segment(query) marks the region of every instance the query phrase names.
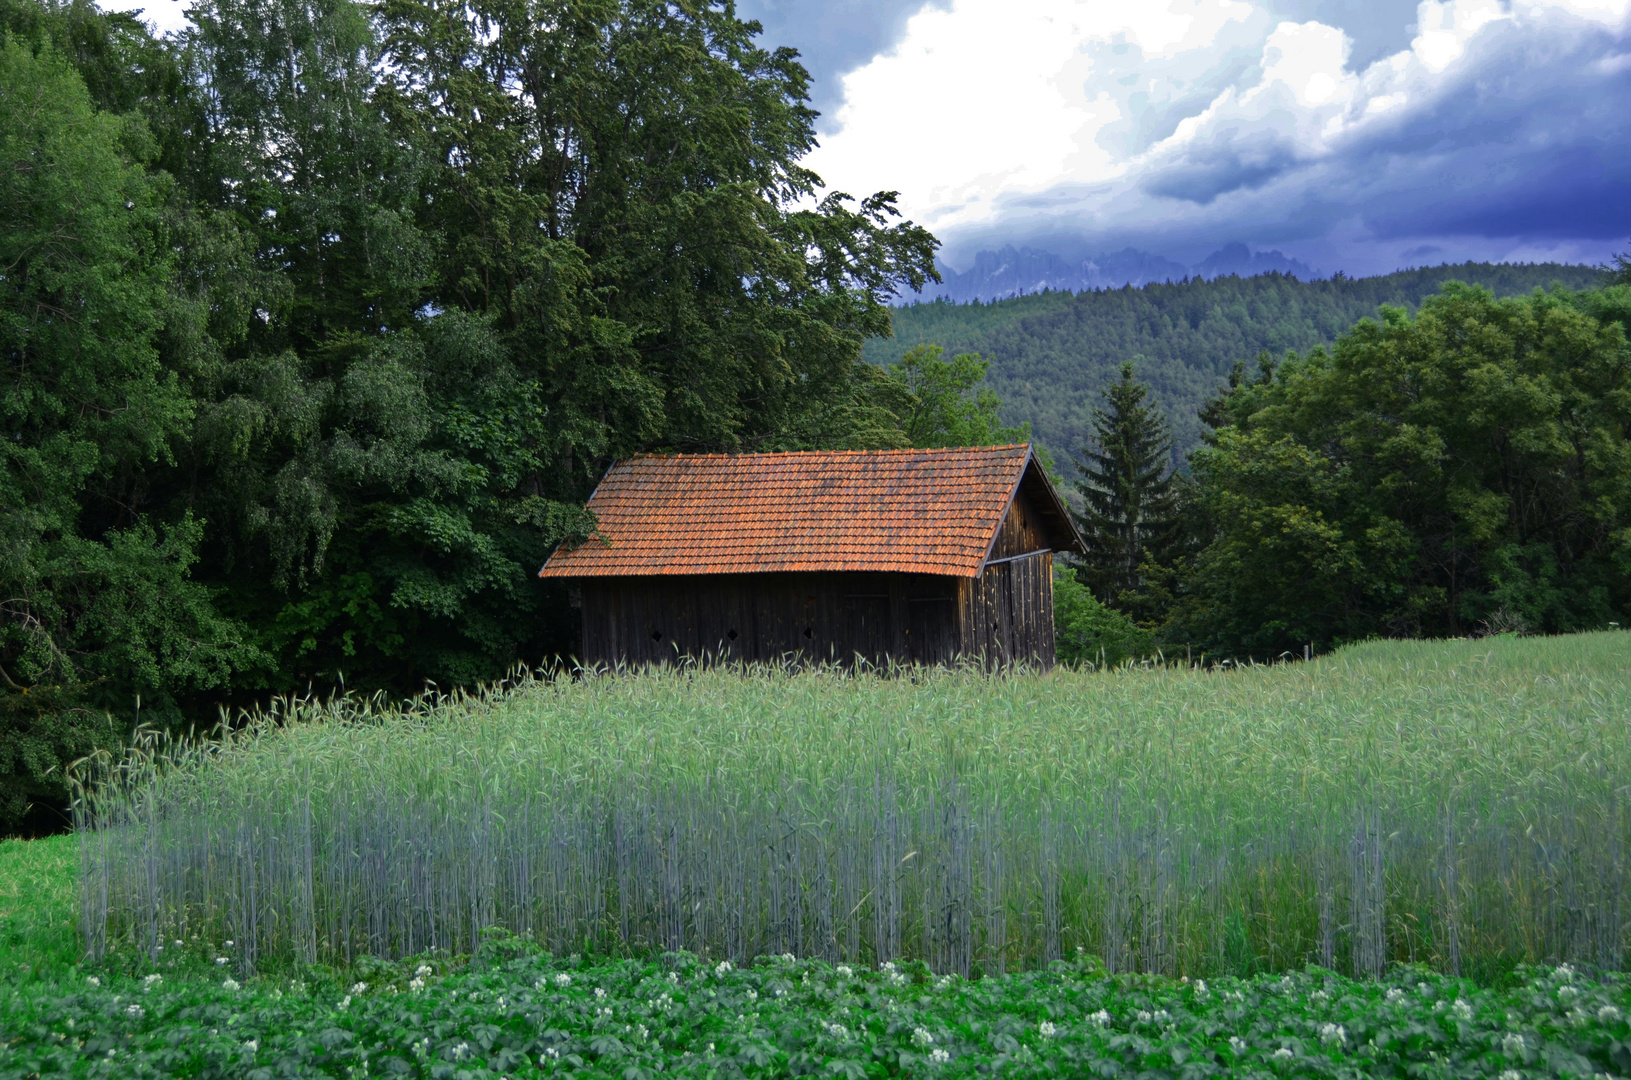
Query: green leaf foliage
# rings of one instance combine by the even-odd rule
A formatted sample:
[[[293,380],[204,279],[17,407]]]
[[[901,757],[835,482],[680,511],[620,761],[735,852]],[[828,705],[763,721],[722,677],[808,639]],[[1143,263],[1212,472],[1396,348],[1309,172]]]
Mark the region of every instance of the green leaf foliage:
[[[1131,617],[1101,602],[1078,578],[1076,573],[1061,563],[1056,566],[1053,584],[1054,616],[1057,658],[1061,663],[1078,666],[1089,665],[1102,669],[1121,665],[1127,661],[1146,658],[1154,653],[1154,635],[1134,622]]]
[[[556,959],[501,937],[469,963],[434,955],[397,964],[375,962],[342,974],[318,970],[258,979],[210,962],[210,943],[174,942],[155,966],[127,974],[77,972],[0,991],[0,1017],[9,1033],[0,1055],[6,1075],[73,1075],[108,1069],[124,1076],[225,1077],[330,1076],[626,1078],[665,1075],[693,1077],[1100,1076],[1528,1077],[1560,1078],[1611,1074],[1627,1068],[1631,995],[1622,976],[1588,977],[1566,966],[1523,970],[1515,985],[1494,989],[1404,965],[1377,981],[1353,981],[1315,967],[1287,975],[1206,980],[1106,975],[1096,960],[1056,961],[1047,971],[969,979],[936,975],[920,962],[891,962],[867,971],[784,955],[741,969],[677,952],[646,962]]]
[[[935,345],[921,345],[908,350],[900,362],[888,368],[890,377],[900,385],[902,402],[898,407],[901,435],[912,447],[975,446],[1029,442],[1029,426],[1003,427],[997,418],[1001,402],[984,383],[988,366],[977,354],[961,354],[948,361],[941,358],[945,350]]]
[[[1631,353],[1624,331],[1631,295],[1624,286],[1578,294],[1562,292],[1499,300],[1486,289],[1452,283],[1413,316],[1398,308],[1361,323],[1334,345],[1263,367],[1258,378],[1238,383],[1212,412],[1222,428],[1193,458],[1198,490],[1214,535],[1193,566],[1187,611],[1176,626],[1180,639],[1260,654],[1375,636],[1441,636],[1515,629],[1554,633],[1617,622],[1631,599],[1631,441]]]

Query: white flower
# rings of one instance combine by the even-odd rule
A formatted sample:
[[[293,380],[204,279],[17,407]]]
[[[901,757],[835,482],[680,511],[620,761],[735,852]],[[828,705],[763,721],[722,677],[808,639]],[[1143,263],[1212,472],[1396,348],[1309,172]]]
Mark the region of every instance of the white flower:
[[[598,1000],[604,1000],[606,996],[606,992],[604,988],[600,987],[596,987],[594,993],[595,998]]]
[[[425,986],[425,982],[423,978],[417,977],[409,981],[408,988],[411,992],[416,993],[423,990]]]
[[[928,1059],[931,1064],[936,1065],[944,1064],[950,1061],[950,1056],[949,1052],[942,1048],[935,1048],[930,1053]]]
[[[559,1050],[554,1047],[549,1047],[540,1057],[539,1061],[540,1065],[545,1065],[560,1058]]]
[[[244,1047],[249,1053],[253,1054],[258,1052],[258,1040],[252,1039],[244,1042]]]
[[[1039,1033],[1042,1038],[1053,1038],[1057,1030],[1055,1025],[1050,1021],[1045,1020],[1039,1023]]]
[[[338,1010],[347,1010],[352,1000],[350,996],[344,996],[337,1005]]]
[[[228,958],[224,956],[214,958],[217,965],[224,965],[228,962]]]
[[[415,977],[422,979],[433,974],[433,970],[429,965],[421,964],[415,969]]]
[[[162,981],[162,975],[155,973],[145,976],[143,981],[144,985],[144,989],[149,989],[155,985]]]
[[[572,981],[570,975],[563,973],[558,973],[554,978],[555,985],[560,988],[566,988],[570,986]]]
[[[1566,1002],[1571,1000],[1580,995],[1580,990],[1572,985],[1566,985],[1559,987],[1557,992],[1560,1000]]]
[[[455,1061],[462,1061],[468,1059],[470,1048],[467,1042],[461,1041],[458,1045],[453,1048],[453,1056]]]
[[[353,984],[350,988],[350,994],[354,996],[363,994],[368,988],[367,983],[359,981]]]
[[[1498,1080],[1522,1080],[1521,1074],[1516,1070],[1506,1070],[1499,1074]]]
[[[1322,1042],[1329,1046],[1338,1046],[1344,1044],[1346,1040],[1346,1033],[1344,1027],[1331,1023],[1325,1023],[1320,1026],[1319,1033]]]
[[[1621,1010],[1612,1005],[1604,1005],[1598,1011],[1598,1016],[1599,1020],[1605,1023],[1617,1023],[1621,1018]]]
[[[1523,1054],[1526,1048],[1525,1038],[1520,1034],[1506,1034],[1501,1041],[1501,1048],[1504,1053],[1510,1056],[1519,1056]]]
[[[422,1058],[428,1053],[429,1041],[429,1037],[411,1042],[409,1047],[415,1056]]]
[[[672,984],[677,984],[679,980],[678,972],[673,971],[668,972],[668,981]]]
[[[1142,1023],[1148,1023],[1152,1020],[1152,1015],[1150,1012],[1143,1010],[1139,1010],[1136,1015],[1139,1022]]]
[[[716,976],[722,977],[733,970],[733,966],[729,960],[722,960],[715,968],[715,972]]]
[[[945,975],[938,979],[935,984],[936,991],[943,991],[949,988],[952,984],[952,979],[950,975]]]
[[[1106,1010],[1102,1009],[1094,1013],[1089,1014],[1086,1018],[1089,1022],[1099,1027],[1106,1027],[1110,1022],[1111,1018]]]
[[[758,996],[757,992],[751,988],[746,991],[746,997],[751,1001],[757,1000]]]
[[[101,986],[101,980],[95,976],[89,976],[86,981],[89,986],[96,988]]]
[[[648,1038],[649,1032],[645,1025],[636,1025],[635,1032],[637,1038],[643,1041]]]
[[[714,1053],[715,1048],[715,1044],[712,1042],[708,1043],[706,1048],[706,1052],[710,1054]]]
[[[780,957],[784,962],[791,963],[796,962],[796,957],[791,953],[783,953]]]
[[[846,1041],[849,1036],[849,1032],[843,1025],[836,1023],[828,1023],[827,1030],[830,1036],[839,1041]]]
[[[1152,1017],[1152,1021],[1156,1023],[1165,1023],[1169,1022],[1171,1018],[1169,1013],[1166,1010],[1162,1009],[1156,1011]]]
[[[1195,995],[1200,998],[1204,998],[1208,996],[1209,992],[1206,982],[1203,980],[1197,980],[1194,989]]]
[[[933,1035],[925,1028],[919,1026],[914,1028],[912,1036],[912,1042],[919,1047],[925,1047],[930,1046],[933,1042]]]
[[[1473,1016],[1473,1010],[1469,1003],[1462,999],[1458,999],[1452,1007],[1452,1012],[1458,1020],[1465,1021],[1470,1021]]]
[[[1241,1055],[1245,1052],[1247,1045],[1244,1040],[1237,1036],[1230,1036],[1229,1043],[1232,1052],[1237,1056]]]
[[[224,942],[225,947],[230,948],[234,947],[234,940],[229,939]]]
[[[1275,985],[1278,990],[1285,993],[1291,992],[1294,988],[1294,983],[1290,976],[1286,975]]]
[[[1288,1048],[1282,1047],[1274,1051],[1271,1056],[1275,1059],[1282,1060],[1290,1059],[1294,1053]]]
[[[222,984],[222,988],[230,992],[237,992],[240,988],[240,984],[235,980],[229,977]]]
[[[835,970],[835,973],[842,978],[848,978],[852,977],[854,973],[852,968],[847,965],[838,965]]]
[[[1315,991],[1310,995],[1310,999],[1315,1002],[1321,1004],[1325,1004],[1329,999],[1329,995],[1325,990],[1321,989]]]
[[[182,948],[184,943],[180,939],[172,941],[172,946],[176,948]]]
[[[1563,979],[1572,978],[1576,973],[1575,969],[1570,965],[1566,963],[1554,969],[1554,976]]]
[[[1405,995],[1404,991],[1397,987],[1392,987],[1387,990],[1384,996],[1385,1001],[1390,1004],[1395,1003],[1402,999]]]
[[[141,1006],[134,1004],[130,1004],[125,1010],[128,1016],[139,1019],[144,1015],[144,1011]]]

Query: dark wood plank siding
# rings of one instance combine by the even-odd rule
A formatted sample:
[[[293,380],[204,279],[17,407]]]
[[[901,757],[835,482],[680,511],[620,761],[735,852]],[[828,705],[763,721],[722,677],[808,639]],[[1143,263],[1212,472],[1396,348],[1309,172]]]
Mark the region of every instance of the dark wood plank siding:
[[[1014,499],[998,533],[989,558],[1000,559],[1048,548],[1047,536],[1040,518],[1026,495],[1019,492]]]
[[[987,566],[980,576],[959,586],[957,601],[957,651],[962,655],[981,658],[989,667],[1002,667],[1022,663],[1050,669],[1056,660],[1053,620],[1052,558],[1043,521],[1024,492],[1017,494],[994,542]]]
[[[857,655],[872,665],[885,665],[891,660],[928,664],[947,663],[956,657],[957,578],[933,575],[866,573],[773,574],[582,579],[582,662],[592,665],[664,663],[691,656],[764,663],[786,658],[852,663]]]

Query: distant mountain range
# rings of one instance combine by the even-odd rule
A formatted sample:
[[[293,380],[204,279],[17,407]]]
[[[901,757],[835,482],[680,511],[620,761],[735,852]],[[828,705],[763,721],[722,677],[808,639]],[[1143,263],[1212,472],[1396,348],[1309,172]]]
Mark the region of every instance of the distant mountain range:
[[[1050,252],[1008,245],[998,250],[977,253],[972,268],[959,274],[942,265],[943,284],[927,286],[920,296],[904,297],[902,301],[945,299],[960,302],[1004,299],[1047,291],[1075,292],[1195,278],[1214,279],[1232,274],[1247,277],[1278,271],[1307,281],[1319,275],[1312,267],[1277,250],[1253,252],[1243,242],[1225,246],[1192,266],[1131,247],[1079,261],[1066,260]]]

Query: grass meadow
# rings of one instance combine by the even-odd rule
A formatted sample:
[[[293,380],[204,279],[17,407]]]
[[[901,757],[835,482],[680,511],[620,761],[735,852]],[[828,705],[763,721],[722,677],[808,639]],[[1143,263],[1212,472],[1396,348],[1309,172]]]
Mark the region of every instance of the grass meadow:
[[[497,926],[553,954],[637,958],[684,952],[713,963],[780,954],[871,969],[893,961],[960,978],[1042,969],[1059,958],[1092,960],[1109,972],[1196,978],[1300,970],[1310,963],[1353,977],[1379,976],[1401,961],[1492,983],[1524,963],[1624,968],[1631,763],[1631,633],[1559,638],[1364,644],[1306,663],[1223,672],[1168,668],[996,677],[956,670],[889,678],[822,672],[678,670],[519,682],[488,693],[393,707],[375,702],[292,703],[240,723],[222,740],[146,745],[90,777],[80,809],[80,929],[90,957],[137,953],[156,964],[167,941],[226,951],[237,973],[476,952],[483,929]]]

